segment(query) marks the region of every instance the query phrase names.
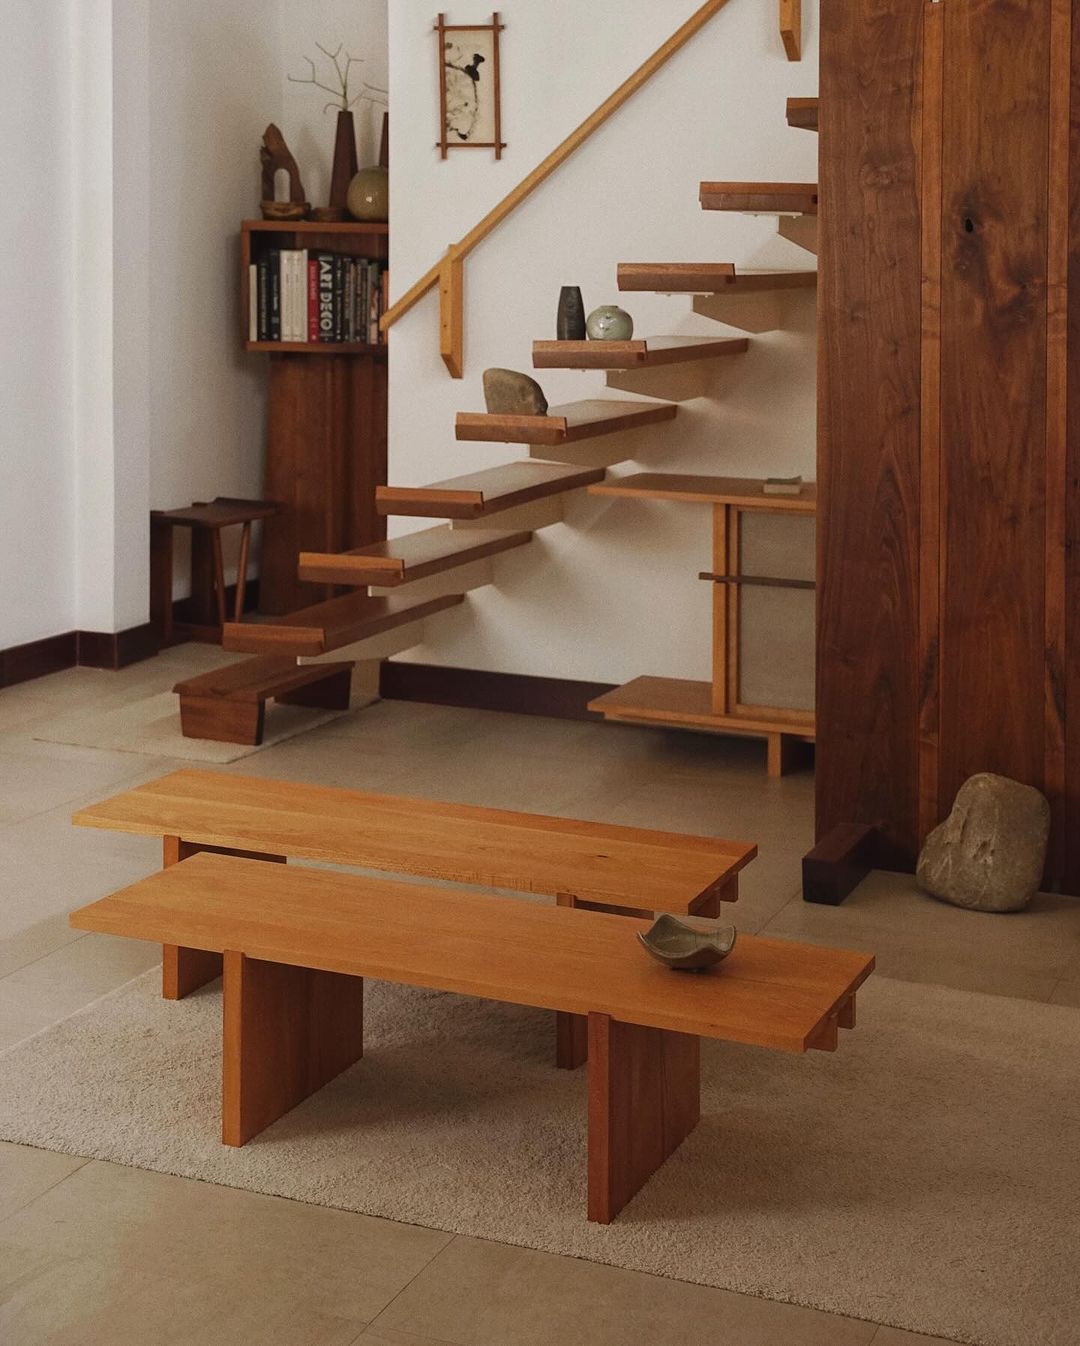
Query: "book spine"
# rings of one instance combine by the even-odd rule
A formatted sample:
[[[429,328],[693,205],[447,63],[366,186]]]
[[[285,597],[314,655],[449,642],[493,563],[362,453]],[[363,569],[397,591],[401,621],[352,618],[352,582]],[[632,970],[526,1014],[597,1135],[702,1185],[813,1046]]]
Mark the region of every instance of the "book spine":
[[[281,259],[279,251],[275,250],[269,253],[267,276],[269,284],[269,298],[268,309],[269,313],[268,336],[269,341],[281,341]]]
[[[248,299],[247,336],[250,343],[258,340],[258,266],[254,263],[250,263],[248,270]]]
[[[298,340],[303,343],[307,343],[310,338],[309,308],[308,295],[309,251],[305,248],[299,253],[298,260],[296,283],[297,301],[297,322]]]
[[[347,265],[346,304],[346,340],[353,343],[358,339],[356,317],[356,291],[358,276],[358,268],[355,259],[349,258]]]
[[[263,342],[270,340],[269,299],[269,264],[266,258],[262,257],[257,264],[258,280],[258,341]]]
[[[369,267],[370,282],[370,298],[368,312],[368,342],[374,346],[378,341],[378,317],[380,286],[379,281],[379,268],[378,263],[372,262]]]
[[[390,305],[389,294],[390,279],[389,268],[384,268],[381,279],[380,310],[380,324],[382,318],[389,309]],[[387,333],[382,330],[380,325],[379,336],[380,345],[387,341]]]
[[[345,257],[340,254],[336,254],[334,261],[334,341],[341,343],[344,339],[344,302],[345,280]]]
[[[319,323],[319,342],[331,342],[334,337],[333,298],[334,289],[333,280],[334,263],[332,254],[320,253],[318,257],[319,279],[318,303]]]
[[[316,344],[319,340],[319,286],[318,253],[311,253],[308,258],[306,282],[306,304],[308,340]]]

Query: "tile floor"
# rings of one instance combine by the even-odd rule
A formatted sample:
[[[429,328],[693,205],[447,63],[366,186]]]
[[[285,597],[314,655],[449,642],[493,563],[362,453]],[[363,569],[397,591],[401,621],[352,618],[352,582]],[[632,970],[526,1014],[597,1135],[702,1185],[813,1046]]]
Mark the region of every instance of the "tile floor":
[[[625,1346],[933,1346],[928,1338],[725,1292],[141,1171],[0,1144],[0,1339],[12,1346],[226,1346]],[[812,836],[813,782],[809,772],[769,782],[760,744],[385,702],[222,770],[756,840],[762,853],[746,875],[736,917],[741,930],[874,950],[883,975],[1080,1007],[1080,903],[1044,896],[1023,916],[1003,918],[960,912],[930,901],[901,876],[875,875],[839,910],[804,905],[799,895],[799,862]],[[66,912],[158,867],[158,846],[150,841],[70,827],[74,807],[186,764],[168,759],[36,742],[34,728],[76,707],[116,709],[221,660],[220,652],[189,645],[117,674],[77,669],[0,692],[0,1050],[59,1020],[155,964],[155,949],[68,930]]]

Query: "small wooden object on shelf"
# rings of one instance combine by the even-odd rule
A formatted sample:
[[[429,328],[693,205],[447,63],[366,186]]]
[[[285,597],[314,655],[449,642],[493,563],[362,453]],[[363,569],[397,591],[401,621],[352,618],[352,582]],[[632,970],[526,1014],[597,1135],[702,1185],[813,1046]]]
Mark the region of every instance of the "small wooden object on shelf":
[[[279,511],[277,503],[219,497],[211,502],[196,502],[190,507],[169,511],[152,511],[150,525],[151,547],[151,618],[163,647],[189,640],[218,644],[228,616],[221,531],[239,525],[242,530],[233,618],[237,622],[242,622],[245,601],[252,523],[272,519]],[[192,594],[193,622],[175,623],[173,615],[173,552],[174,530],[180,526],[192,532]]]
[[[374,507],[375,489],[386,481],[387,427],[387,345],[364,342],[254,342],[250,340],[251,265],[276,249],[330,252],[386,263],[390,233],[387,224],[301,222],[294,224],[250,220],[241,228],[241,313],[244,350],[269,355],[269,405],[267,443],[266,492],[283,505],[264,533],[260,582],[260,610],[278,616],[333,596],[330,586],[302,583],[297,575],[300,552],[337,552],[368,546],[386,538],[385,523]]]
[[[782,776],[792,765],[797,744],[815,740],[814,711],[750,704],[744,700],[740,627],[744,591],[758,589],[814,590],[814,580],[743,573],[742,514],[747,513],[814,516],[818,491],[814,483],[804,483],[797,494],[768,494],[766,481],[673,474],[642,473],[604,481],[588,488],[593,495],[697,503],[711,505],[713,524],[713,565],[699,576],[713,585],[713,675],[711,683],[648,677],[640,678],[591,702],[588,708],[615,722],[679,725],[685,728],[765,738],[768,746],[768,769],[770,776]]]

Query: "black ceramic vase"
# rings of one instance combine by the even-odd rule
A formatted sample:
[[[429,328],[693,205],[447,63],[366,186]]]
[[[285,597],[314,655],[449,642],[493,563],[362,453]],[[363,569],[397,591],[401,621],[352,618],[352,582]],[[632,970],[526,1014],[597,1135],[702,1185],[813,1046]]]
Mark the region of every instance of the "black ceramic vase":
[[[584,341],[586,337],[586,316],[582,293],[579,287],[564,286],[561,290],[557,320],[557,340]]]

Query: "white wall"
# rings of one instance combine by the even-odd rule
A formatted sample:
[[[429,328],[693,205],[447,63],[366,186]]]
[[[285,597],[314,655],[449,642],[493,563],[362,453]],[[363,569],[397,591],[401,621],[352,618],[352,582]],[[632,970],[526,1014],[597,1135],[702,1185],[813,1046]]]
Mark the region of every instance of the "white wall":
[[[776,237],[774,221],[700,212],[697,199],[701,179],[815,181],[817,138],[785,126],[785,99],[817,92],[817,4],[806,4],[805,60],[789,64],[779,43],[776,5],[755,0],[735,0],[470,260],[467,270],[466,380],[450,381],[438,356],[437,297],[429,297],[393,331],[391,363],[391,475],[397,485],[421,484],[523,456],[511,446],[454,443],[454,412],[483,407],[481,372],[493,364],[529,370],[532,338],[552,336],[560,284],[581,284],[589,307],[618,300],[614,269],[619,261],[731,260],[742,267],[813,267],[811,255]],[[710,561],[707,510],[571,496],[566,523],[542,532],[532,546],[497,561],[497,584],[429,625],[429,643],[405,657],[448,665],[618,682],[642,674],[709,677],[709,590],[695,577]],[[392,288],[399,295],[697,9],[697,0],[592,0],[587,7],[571,0],[502,0],[505,156],[500,164],[484,151],[460,153],[441,164],[435,151],[438,109],[432,13],[420,5],[391,8]],[[813,296],[796,303],[793,330],[757,338],[750,355],[727,365],[717,377],[714,400],[685,403],[674,428],[648,436],[638,462],[617,470],[695,471],[737,475],[815,474]],[[725,331],[693,314],[686,298],[626,296],[641,335]],[[552,372],[541,378],[552,403],[607,393],[600,375]],[[393,529],[412,532],[418,521],[398,520]],[[451,20],[474,18],[474,11],[457,9]]]
[[[0,649],[72,629],[74,610],[74,406],[69,372],[74,352],[74,150],[72,5],[34,0],[6,0],[0,49],[0,122],[6,129],[0,146],[0,174],[6,185],[5,244],[0,262],[0,458]]]

